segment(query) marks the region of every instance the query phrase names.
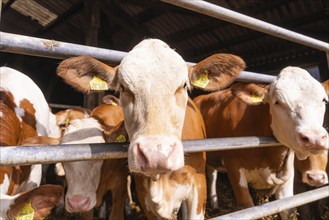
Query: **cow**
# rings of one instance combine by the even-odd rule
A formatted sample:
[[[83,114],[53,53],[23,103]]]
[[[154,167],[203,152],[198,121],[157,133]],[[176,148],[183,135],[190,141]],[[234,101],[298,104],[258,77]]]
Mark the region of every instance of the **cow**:
[[[123,109],[125,126],[130,142],[128,150],[128,164],[130,172],[145,176],[155,183],[161,178],[167,178],[184,167],[184,154],[181,139],[186,107],[188,99],[188,90],[191,86],[210,91],[216,91],[232,83],[245,66],[243,60],[237,56],[226,54],[216,54],[189,68],[180,55],[159,39],[145,39],[138,44],[124,57],[119,66],[113,68],[90,57],[84,56],[70,58],[61,62],[57,69],[57,74],[68,83],[80,91],[86,93],[91,91],[90,84],[94,82],[95,77],[102,79],[104,83],[98,87],[114,89],[120,92],[120,103]],[[204,218],[204,202],[200,203],[196,200],[187,202],[189,219]],[[176,210],[177,203],[175,206],[157,209],[156,213],[159,218],[171,218]],[[161,196],[152,198],[154,203],[161,203],[160,199],[169,194],[160,194]],[[191,191],[188,193],[201,195],[205,188],[199,188],[198,191]],[[200,161],[205,160],[203,154],[197,154]],[[188,198],[182,196],[181,201]],[[154,189],[149,192],[154,193]]]
[[[194,101],[200,109],[204,119],[208,138],[221,137],[248,136],[266,136],[273,135],[284,145],[275,147],[257,148],[212,152],[207,155],[208,163],[216,167],[220,161],[227,170],[228,174],[238,206],[245,208],[255,206],[248,189],[248,184],[255,189],[264,191],[268,194],[275,194],[277,199],[293,195],[294,161],[294,150],[298,158],[303,159],[312,153],[322,153],[328,146],[328,134],[322,126],[325,104],[328,97],[320,83],[311,77],[307,71],[297,67],[288,67],[283,69],[275,81],[268,86],[249,83],[238,83],[225,90],[196,97]],[[213,205],[217,205],[215,189],[211,189],[211,197]],[[290,214],[290,210],[280,213],[282,219],[287,219]],[[210,177],[214,174],[212,169]]]
[[[108,191],[112,191],[112,207],[109,219],[124,219],[124,210],[127,186],[126,186],[128,171],[126,159],[111,159],[107,160],[96,160],[68,162],[59,163],[58,167],[66,180],[65,185],[67,189],[65,196],[65,209],[71,213],[81,213],[81,219],[93,219],[93,208],[101,205],[103,201],[103,197]],[[127,135],[124,129],[122,107],[104,104],[95,108],[87,118],[84,113],[74,111],[75,114],[70,115],[69,123],[65,123],[63,128],[62,137],[58,138],[52,138],[45,136],[40,136],[32,137],[27,140],[29,145],[46,145],[94,143],[116,142],[128,139]],[[103,113],[103,109],[107,109],[107,117],[112,119],[104,119]],[[66,112],[70,111],[71,109],[59,113],[61,117]],[[65,117],[62,121],[67,121]]]
[[[0,67],[0,146],[14,146],[21,145],[28,138],[40,135],[44,135],[56,138],[60,136],[60,131],[56,123],[55,115],[51,113],[48,105],[39,87],[26,75],[14,69],[7,67]],[[3,214],[9,209],[9,205],[15,202],[15,198],[22,193],[32,190],[40,185],[41,177],[41,164],[37,164],[30,166],[0,166],[0,201]]]
[[[175,218],[183,202],[187,209],[184,217],[187,219],[199,219],[203,217],[204,213],[206,198],[205,160],[205,152],[201,152],[199,153],[194,153],[186,154],[186,162],[184,167],[174,172],[163,174],[157,180],[143,175],[135,174],[134,177],[138,199],[148,219],[159,219],[163,218],[170,219]],[[189,99],[187,105],[182,135],[182,140],[200,139],[204,139],[206,136],[205,126],[200,112],[191,99]]]
[[[329,171],[328,160],[329,156],[327,151],[324,151],[322,154],[309,156],[306,160],[295,160],[295,170],[294,193],[296,194],[310,190],[321,186],[328,183],[328,175]],[[318,201],[298,207],[299,219],[303,220],[320,219],[326,219],[321,215],[326,215],[325,211],[326,212],[324,203],[329,201],[327,197],[326,199]],[[329,94],[329,79],[321,83],[325,89],[328,96]],[[324,125],[328,130],[328,112],[326,112],[326,116],[324,121]],[[326,109],[328,111],[328,105]]]
[[[85,161],[63,162],[63,168],[64,168],[67,185],[67,191],[65,197],[65,208],[69,213],[85,212],[82,216],[86,218],[92,218],[92,209],[101,205],[103,201],[103,197],[108,190],[112,191],[112,207],[109,219],[124,219],[124,209],[127,190],[126,184],[128,173],[127,163],[126,159],[109,159],[107,160],[97,160]],[[93,143],[105,143],[103,129],[100,123],[93,117],[72,120],[66,128],[60,143],[62,144]],[[115,138],[112,137],[111,141],[109,140],[112,135],[108,133],[106,134],[108,142],[114,142]],[[113,133],[119,129],[112,129],[112,133]],[[121,124],[116,125],[120,126]]]

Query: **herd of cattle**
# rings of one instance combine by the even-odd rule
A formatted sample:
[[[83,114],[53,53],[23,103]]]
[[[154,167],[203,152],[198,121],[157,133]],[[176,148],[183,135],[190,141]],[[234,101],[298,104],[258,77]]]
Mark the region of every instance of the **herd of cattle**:
[[[328,183],[326,167],[328,158],[328,134],[323,126],[325,111],[325,105],[328,101],[329,80],[321,84],[306,71],[297,67],[285,67],[271,84],[232,83],[245,67],[244,61],[239,57],[228,54],[215,54],[192,66],[187,65],[180,55],[163,42],[155,39],[147,39],[135,46],[117,67],[111,67],[90,57],[84,56],[70,58],[61,62],[56,72],[67,83],[83,93],[93,93],[90,82],[97,77],[110,89],[120,92],[119,105],[103,104],[89,112],[75,109],[52,113],[41,91],[32,80],[22,73],[8,67],[0,67],[0,146],[35,145],[57,145],[81,143],[101,143],[129,141],[128,159],[112,159],[56,163],[57,175],[65,175],[65,194],[63,186],[51,184],[40,185],[42,177],[42,167],[39,163],[31,166],[0,166],[1,201],[0,219],[39,219],[47,217],[63,198],[66,211],[72,213],[80,213],[83,219],[93,219],[93,208],[102,205],[105,193],[112,191],[112,204],[109,219],[124,219],[127,198],[131,196],[130,184],[133,180],[138,201],[147,219],[175,219],[180,209],[184,219],[204,219],[207,200],[213,208],[219,208],[216,186],[217,172],[227,172],[235,197],[236,204],[240,209],[255,206],[248,187],[280,199],[294,195],[294,183],[300,182],[317,187]],[[184,154],[182,140],[242,136],[263,136],[274,135],[283,146],[249,149],[217,151]],[[209,94],[197,96],[194,100],[188,97],[188,91],[193,88],[205,90]],[[281,219],[291,219],[295,210],[286,210],[280,213]]]

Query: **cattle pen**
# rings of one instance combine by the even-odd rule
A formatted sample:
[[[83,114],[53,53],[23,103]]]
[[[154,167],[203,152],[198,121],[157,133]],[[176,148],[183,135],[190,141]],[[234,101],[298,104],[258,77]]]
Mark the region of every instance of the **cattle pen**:
[[[101,159],[120,158],[127,158],[128,143],[110,143],[108,144],[85,144],[73,145],[33,146],[19,147],[15,146],[7,147],[0,147],[0,165],[27,165],[39,163],[46,164],[58,162]],[[111,50],[88,46],[20,35],[2,32],[0,32],[0,51],[15,54],[20,54],[57,59],[63,59],[73,56],[84,55],[88,55],[104,61],[111,64],[118,64],[127,53],[122,51]],[[179,1],[169,0],[161,0],[164,2],[182,7],[220,19],[240,25],[310,47],[326,52],[328,62],[329,64],[329,44],[279,27],[250,17],[248,19],[243,15],[220,7],[203,1],[193,1],[183,0]],[[262,218],[279,212],[286,209],[292,208],[318,200],[329,197],[329,185],[317,189],[296,195],[295,196],[275,201],[211,219],[238,219],[242,218],[251,219]],[[274,137],[256,137],[219,138],[200,140],[183,141],[184,149],[185,153],[250,148],[276,146],[280,145]],[[269,83],[275,78],[273,76],[245,71],[243,71],[237,80],[247,82]],[[111,148],[105,147],[111,144]]]

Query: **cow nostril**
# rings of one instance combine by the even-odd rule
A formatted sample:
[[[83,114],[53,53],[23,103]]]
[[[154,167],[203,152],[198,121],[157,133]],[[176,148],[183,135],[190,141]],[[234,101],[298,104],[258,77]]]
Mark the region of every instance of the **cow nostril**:
[[[299,138],[301,141],[302,142],[306,144],[311,142],[310,141],[310,140],[308,136],[302,133],[299,133]]]
[[[141,168],[143,169],[147,164],[148,161],[146,156],[144,152],[141,148],[139,143],[136,144],[137,152],[137,160],[138,160],[140,164],[142,164]]]
[[[325,180],[325,175],[323,174],[308,174],[307,176],[308,180],[313,182],[318,181],[316,182],[321,182]]]

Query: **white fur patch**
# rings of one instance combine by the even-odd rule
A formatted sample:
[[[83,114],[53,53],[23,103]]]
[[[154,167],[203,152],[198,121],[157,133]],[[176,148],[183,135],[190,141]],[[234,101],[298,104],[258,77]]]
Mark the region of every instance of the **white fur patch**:
[[[328,97],[322,85],[305,70],[297,67],[285,67],[280,73],[276,80],[271,83],[270,89],[266,98],[270,106],[270,111],[272,119],[271,126],[274,135],[280,143],[295,150],[298,158],[304,158],[309,155],[312,148],[323,149],[328,148],[328,139],[320,144],[319,140],[311,145],[310,142],[304,145],[304,141],[299,138],[300,134],[305,135],[309,135],[309,137],[317,137],[314,139],[322,139],[322,136],[326,134],[325,130],[322,126],[324,117],[325,108],[325,104],[323,100],[328,100]]]
[[[101,168],[104,160],[89,160],[91,161],[86,161],[64,162],[62,163],[66,177],[68,189],[66,195],[66,199],[81,195],[88,197],[90,199],[90,203],[89,208],[93,208],[96,204],[96,191],[98,187],[100,179]],[[105,143],[102,131],[101,126],[96,119],[92,118],[86,118],[82,119],[76,119],[71,121],[69,126],[67,127],[60,144],[67,144],[90,143]],[[71,212],[68,207],[66,202],[66,209]]]
[[[16,106],[14,110],[20,121],[22,121],[23,116],[24,118],[25,113],[24,109],[17,107]]]
[[[1,220],[4,219],[8,219],[7,214],[7,212],[12,203],[14,202],[16,198],[20,196],[20,194],[14,195],[16,196],[11,196],[3,194],[0,194],[0,218]]]
[[[239,169],[240,175],[240,180],[239,184],[243,187],[247,187],[249,185],[245,185],[249,183],[254,189],[267,189],[272,187],[276,185],[280,185],[284,183],[275,173],[268,168],[257,168],[252,170],[248,170],[244,168],[240,168],[242,169]]]
[[[2,183],[0,185],[0,193],[1,195],[8,194],[8,190],[9,188],[10,182],[9,178],[7,174],[4,174],[4,179]]]
[[[155,211],[157,215],[161,216],[163,218],[173,218],[175,213],[178,211],[183,201],[187,199],[192,189],[192,184],[186,185],[181,185],[173,182],[169,180],[170,174],[166,174],[161,176],[161,177],[157,182],[149,181],[149,193],[145,199],[145,203],[148,210]]]

